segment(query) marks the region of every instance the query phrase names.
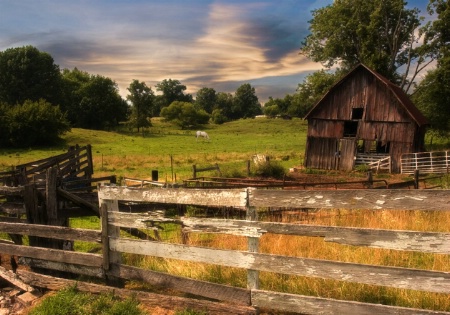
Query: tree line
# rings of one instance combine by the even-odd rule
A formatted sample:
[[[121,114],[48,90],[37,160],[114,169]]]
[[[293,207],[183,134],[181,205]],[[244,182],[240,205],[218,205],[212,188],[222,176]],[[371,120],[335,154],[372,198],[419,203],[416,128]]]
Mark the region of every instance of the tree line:
[[[186,92],[186,86],[174,79],[165,79],[154,86],[155,91],[143,81],[133,80],[127,89],[128,93],[125,100],[120,96],[118,86],[112,79],[99,75],[93,75],[75,68],[62,70],[55,64],[51,55],[31,46],[12,48],[0,52],[0,146],[28,146],[53,143],[62,134],[74,127],[92,129],[112,130],[123,122],[130,128],[138,131],[151,126],[151,118],[160,116],[184,129],[193,128],[210,122],[219,124],[236,119],[250,118],[263,113],[271,118],[280,115],[303,117],[326,92],[358,63],[363,63],[386,77],[409,93],[415,103],[430,121],[430,131],[437,136],[447,136],[450,131],[450,57],[449,53],[450,19],[448,0],[430,0],[427,9],[429,14],[435,17],[426,23],[417,8],[408,9],[404,0],[341,0],[313,11],[309,24],[309,34],[301,44],[300,54],[323,65],[325,69],[309,74],[293,94],[288,94],[283,98],[272,98],[262,107],[253,87],[247,83],[240,86],[234,93],[218,92],[212,88],[204,87],[197,91],[195,98]],[[417,79],[422,71],[434,62],[436,66],[424,76],[420,83],[416,84]]]

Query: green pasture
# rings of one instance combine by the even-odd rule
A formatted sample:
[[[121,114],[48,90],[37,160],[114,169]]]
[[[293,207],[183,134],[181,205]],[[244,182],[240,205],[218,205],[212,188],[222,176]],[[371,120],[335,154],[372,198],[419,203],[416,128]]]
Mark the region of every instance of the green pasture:
[[[181,130],[155,117],[152,121],[153,126],[141,132],[125,130],[118,132],[112,132],[78,129],[74,128],[64,136],[60,144],[52,147],[19,149],[0,149],[0,171],[9,169],[13,166],[66,152],[68,147],[76,144],[83,146],[88,144],[92,146],[94,165],[94,176],[115,175],[119,177],[127,177],[143,179],[151,178],[151,170],[158,170],[160,181],[184,180],[192,176],[192,165],[196,164],[199,168],[210,166],[217,163],[224,174],[245,174],[247,162],[256,154],[264,154],[269,156],[272,161],[276,161],[286,168],[302,165],[305,147],[307,126],[305,121],[295,118],[291,120],[259,118],[234,121],[221,125],[208,125],[204,129],[210,136],[210,141],[195,138],[195,130]],[[214,176],[214,173],[205,173],[204,176]]]

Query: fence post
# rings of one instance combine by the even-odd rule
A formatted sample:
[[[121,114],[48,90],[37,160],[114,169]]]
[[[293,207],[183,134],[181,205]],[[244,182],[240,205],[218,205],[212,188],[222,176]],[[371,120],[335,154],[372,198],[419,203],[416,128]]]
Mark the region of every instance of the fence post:
[[[373,188],[373,175],[371,170],[370,169],[367,173],[367,176],[368,188]]]
[[[255,270],[247,269],[247,288],[251,290],[254,289],[259,289],[259,271]],[[250,202],[251,189],[247,187],[247,203],[246,216],[246,220],[252,221],[256,221],[258,220],[256,208],[251,205]],[[251,252],[255,252],[255,253],[259,251],[259,237],[248,237],[248,251]]]
[[[101,215],[102,243],[103,264],[103,268],[105,271],[109,270],[111,264],[121,264],[121,253],[112,251],[110,251],[109,246],[109,238],[120,238],[120,227],[113,226],[109,226],[108,221],[108,212],[120,211],[119,210],[118,200],[113,200],[99,199],[99,206]],[[123,286],[123,282],[120,278],[112,277],[107,278],[109,284],[120,287]]]
[[[191,167],[193,167],[193,179],[196,179],[196,165],[195,164]]]
[[[105,271],[109,270],[110,266],[109,249],[108,225],[108,209],[106,203],[102,203],[100,207],[101,231],[101,242],[102,246],[103,264],[103,270]]]
[[[414,172],[414,189],[419,189],[419,171],[417,168]]]

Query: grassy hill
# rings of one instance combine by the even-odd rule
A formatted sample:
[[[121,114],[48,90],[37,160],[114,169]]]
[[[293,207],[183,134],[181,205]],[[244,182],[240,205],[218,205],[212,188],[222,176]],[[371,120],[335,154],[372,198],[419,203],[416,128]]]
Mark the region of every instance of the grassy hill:
[[[68,147],[77,144],[81,146],[91,144],[93,156],[95,176],[112,175],[144,179],[151,178],[151,170],[158,170],[160,180],[172,181],[172,170],[176,179],[180,180],[191,177],[193,164],[203,167],[218,163],[223,173],[244,173],[246,168],[246,161],[251,159],[253,154],[266,154],[286,168],[300,165],[304,154],[306,138],[306,122],[300,119],[285,120],[264,118],[240,120],[220,125],[208,125],[204,130],[210,135],[210,141],[195,138],[195,130],[181,130],[156,118],[152,120],[153,126],[143,133],[94,131],[75,128],[70,132],[63,136],[63,141],[58,146],[42,148],[14,149],[0,149],[0,170],[5,170],[12,166],[66,152]]]

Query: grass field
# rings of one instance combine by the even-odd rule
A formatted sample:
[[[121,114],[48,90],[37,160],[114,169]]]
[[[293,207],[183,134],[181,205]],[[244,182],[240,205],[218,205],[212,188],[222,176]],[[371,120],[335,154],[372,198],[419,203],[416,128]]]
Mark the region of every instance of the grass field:
[[[172,181],[172,176],[178,180],[190,178],[192,174],[192,165],[196,164],[200,167],[218,163],[223,173],[240,171],[244,172],[246,168],[246,162],[255,154],[266,154],[287,168],[301,164],[306,142],[306,122],[300,119],[286,120],[265,118],[241,120],[221,125],[210,125],[205,129],[211,138],[209,142],[203,139],[195,140],[195,130],[178,130],[158,119],[152,119],[153,126],[143,133],[122,133],[74,129],[63,137],[63,141],[60,145],[48,148],[16,149],[0,149],[0,170],[6,170],[12,166],[62,153],[67,151],[68,146],[77,144],[81,146],[91,144],[94,163],[94,176],[113,175],[143,179],[151,178],[151,170],[158,170],[160,180]]]

